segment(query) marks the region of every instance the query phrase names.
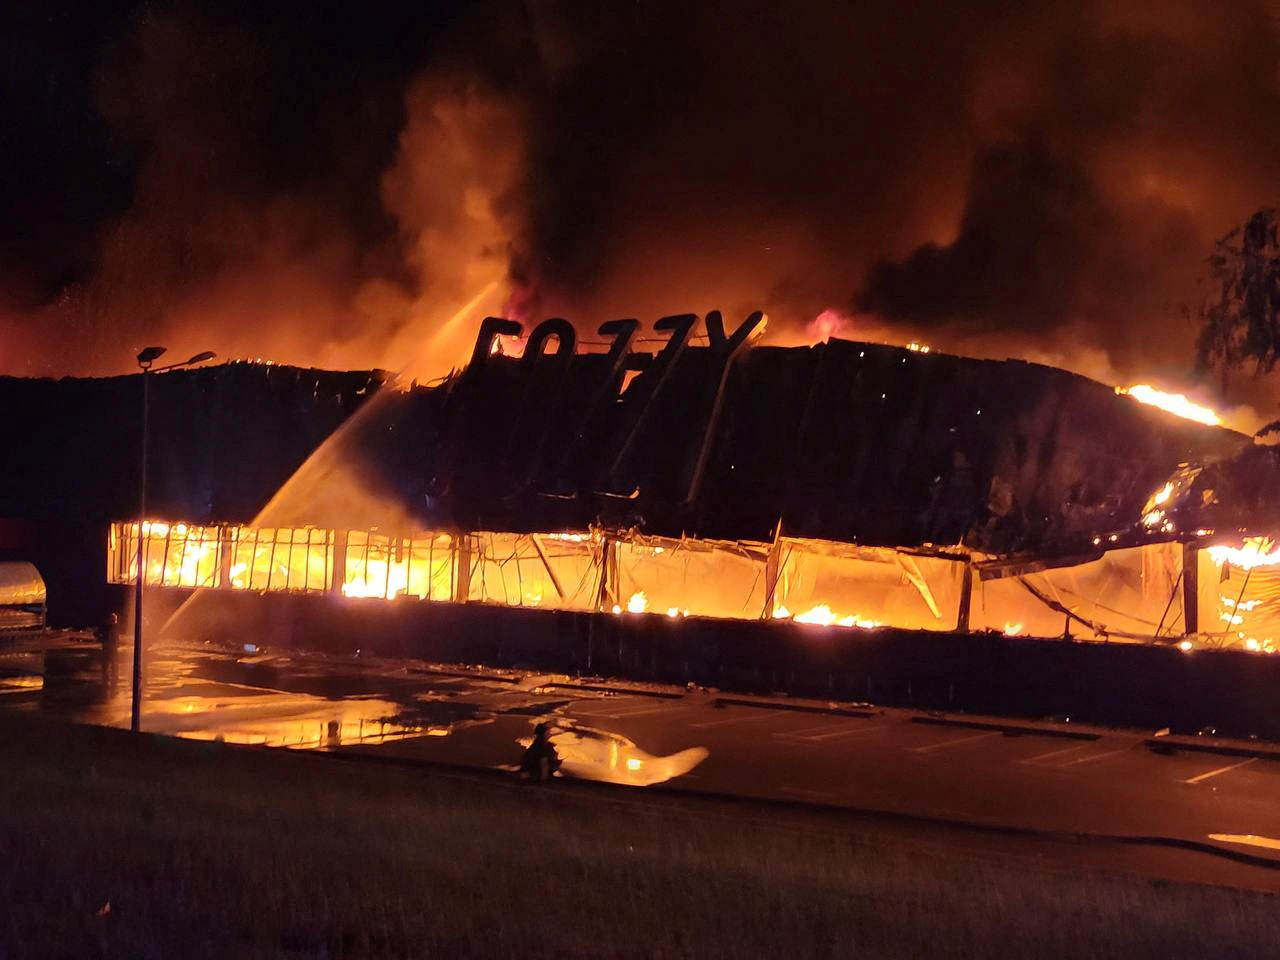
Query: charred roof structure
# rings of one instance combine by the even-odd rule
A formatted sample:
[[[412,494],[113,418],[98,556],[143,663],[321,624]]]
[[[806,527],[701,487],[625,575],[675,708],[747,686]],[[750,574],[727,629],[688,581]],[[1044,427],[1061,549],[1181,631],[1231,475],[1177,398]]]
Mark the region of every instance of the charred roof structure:
[[[688,336],[693,317],[676,318],[671,338],[655,354],[628,352],[632,325],[607,352],[576,353],[571,328],[533,342],[522,357],[506,356],[484,335],[468,368],[433,386],[395,384],[381,371],[340,373],[244,363],[159,375],[153,387],[151,513],[192,522],[403,531],[540,533],[605,529],[657,537],[760,545],[786,538],[1047,567],[1078,563],[1127,546],[1197,537],[1210,520],[1228,519],[1242,530],[1241,513],[1263,512],[1279,474],[1272,453],[1234,432],[1176,418],[1081,376],[1027,362],[977,360],[900,347],[837,340],[797,349],[751,346],[742,330],[728,337],[710,315],[705,346]],[[0,430],[7,449],[21,452],[0,476],[0,516],[39,525],[35,551],[3,542],[0,553],[36,560],[48,574],[53,617],[89,619],[77,592],[85,578],[98,579],[107,524],[136,513],[138,382],[127,377],[101,380],[0,380],[0,402],[15,413]],[[1150,523],[1152,494],[1168,483],[1170,503],[1157,524]],[[282,497],[301,476],[309,479],[297,495]]]
[[[1140,522],[1151,494],[1184,464],[1222,463],[1250,448],[1248,437],[1183,420],[1117,394],[1114,389],[1062,370],[1015,360],[983,361],[876,344],[837,340],[809,347],[750,349],[733,358],[699,346],[641,359],[638,376],[607,355],[489,356],[430,394],[418,411],[428,422],[431,489],[418,505],[432,527],[527,531],[582,527],[592,523],[639,527],[648,533],[725,540],[769,541],[780,527],[787,535],[876,546],[963,547],[993,555],[1075,556],[1093,551],[1101,537],[1113,546],[1144,542],[1152,535]]]

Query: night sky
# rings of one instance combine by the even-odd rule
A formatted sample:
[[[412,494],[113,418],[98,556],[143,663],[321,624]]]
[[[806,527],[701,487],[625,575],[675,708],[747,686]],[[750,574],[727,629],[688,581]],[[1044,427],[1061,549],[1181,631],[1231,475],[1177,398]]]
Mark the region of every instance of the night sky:
[[[563,314],[588,329],[611,317],[766,308],[774,342],[803,342],[820,333],[929,342],[940,348],[1050,360],[1102,378],[1190,380],[1202,262],[1216,237],[1280,196],[1280,32],[1274,3],[1041,3],[761,5],[713,3],[309,3],[45,4],[7,11],[0,26],[0,192],[0,373],[123,373],[140,344],[339,367],[378,365],[436,374],[464,358],[479,315],[500,310],[525,318]],[[447,318],[484,293],[460,322]]]

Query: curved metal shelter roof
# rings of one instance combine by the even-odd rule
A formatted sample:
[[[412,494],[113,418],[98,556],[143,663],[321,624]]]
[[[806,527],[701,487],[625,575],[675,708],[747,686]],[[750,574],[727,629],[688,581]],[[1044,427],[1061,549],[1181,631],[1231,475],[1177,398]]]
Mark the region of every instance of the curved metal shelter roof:
[[[0,606],[45,604],[46,600],[46,588],[44,580],[36,567],[27,561],[18,562],[0,562]]]

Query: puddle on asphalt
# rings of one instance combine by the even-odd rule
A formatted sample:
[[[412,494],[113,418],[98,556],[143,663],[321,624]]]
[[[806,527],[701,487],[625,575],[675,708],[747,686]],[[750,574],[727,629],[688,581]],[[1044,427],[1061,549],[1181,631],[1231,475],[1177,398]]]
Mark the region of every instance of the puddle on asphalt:
[[[451,717],[447,723],[431,723],[425,714],[404,716],[401,705],[387,700],[357,698],[333,701],[288,694],[257,691],[243,697],[181,695],[173,697],[151,697],[147,703],[143,721],[147,731],[191,739],[298,749],[327,749],[428,735],[447,736],[458,717]]]
[[[298,749],[325,750],[426,737],[447,737],[463,728],[492,723],[497,717],[546,718],[580,697],[555,696],[484,679],[434,674],[415,662],[248,655],[214,649],[161,646],[149,652],[142,727],[149,732],[191,739]],[[127,728],[130,714],[129,659],[123,650],[112,685],[103,682],[103,665],[95,647],[87,647],[59,655],[57,670],[46,669],[45,678],[21,668],[6,670],[0,680],[0,703],[84,722]],[[567,776],[637,786],[664,782],[689,772],[708,756],[705,748],[695,747],[667,756],[651,755],[623,736],[556,715],[553,738]]]
[[[44,677],[38,674],[20,673],[0,676],[0,694],[29,692],[42,690],[44,686]]]
[[[409,675],[403,665],[371,663],[352,664],[321,659],[241,656],[216,650],[158,647],[147,657],[143,728],[149,732],[200,740],[318,750],[431,736],[446,736],[464,726],[490,722],[495,714],[479,703],[458,699],[459,688]],[[122,651],[113,682],[106,681],[99,649],[87,644],[70,651],[58,650],[55,657],[32,657],[32,669],[0,669],[0,705],[81,722],[127,728],[130,716],[129,651]]]
[[[649,754],[629,739],[617,733],[589,726],[568,718],[560,718],[551,723],[550,739],[562,761],[561,772],[570,777],[622,785],[643,787],[665,782],[689,773],[710,755],[708,749],[699,745],[665,756]],[[528,748],[532,736],[517,740],[521,747]]]
[[[407,682],[400,671],[359,673],[342,664],[311,663],[273,658],[268,661],[202,652],[169,651],[167,659],[154,659],[144,714],[144,726],[150,731],[186,738],[289,748],[326,750],[427,736],[444,737],[463,727],[492,721],[493,714],[478,704],[458,699],[456,689],[440,695],[424,690],[422,681]]]

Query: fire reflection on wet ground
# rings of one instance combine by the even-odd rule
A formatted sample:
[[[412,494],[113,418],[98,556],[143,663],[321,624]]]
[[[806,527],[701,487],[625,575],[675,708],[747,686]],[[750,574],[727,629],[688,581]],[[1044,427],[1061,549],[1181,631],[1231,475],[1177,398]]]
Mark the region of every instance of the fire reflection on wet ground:
[[[0,695],[8,693],[38,691],[43,689],[44,681],[42,676],[30,674],[17,674],[6,676],[0,676]]]
[[[148,652],[142,725],[145,732],[191,739],[293,749],[376,751],[407,759],[440,758],[428,745],[467,731],[468,736],[447,753],[449,762],[477,762],[473,733],[485,741],[480,753],[517,759],[535,723],[547,719],[566,776],[637,786],[663,782],[685,774],[705,758],[706,750],[697,746],[666,756],[650,754],[626,737],[562,715],[570,703],[602,697],[588,690],[569,694],[543,683],[548,678],[501,671],[446,667],[414,661],[237,652],[207,647],[165,646]],[[130,650],[122,650],[114,671],[107,670],[97,645],[68,637],[41,650],[12,650],[0,656],[0,708],[36,711],[74,721],[126,728],[130,722]]]
[[[709,755],[705,747],[691,747],[667,756],[650,755],[628,738],[616,733],[583,724],[567,718],[552,721],[550,739],[562,762],[561,771],[566,776],[630,786],[647,786],[667,781],[688,773]],[[533,737],[525,737],[518,740],[522,747],[528,747]]]
[[[324,749],[410,737],[447,735],[462,725],[485,723],[493,714],[485,709],[483,694],[458,701],[447,678],[414,677],[406,667],[387,669],[383,665],[289,659],[173,647],[153,650],[148,657],[143,729],[149,732],[195,739],[298,748]],[[104,669],[98,648],[84,644],[49,648],[42,661],[27,654],[22,663],[0,671],[0,705],[65,717],[69,720],[127,728],[130,706],[128,650],[122,652],[113,677]]]

